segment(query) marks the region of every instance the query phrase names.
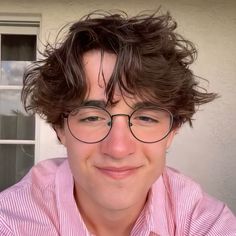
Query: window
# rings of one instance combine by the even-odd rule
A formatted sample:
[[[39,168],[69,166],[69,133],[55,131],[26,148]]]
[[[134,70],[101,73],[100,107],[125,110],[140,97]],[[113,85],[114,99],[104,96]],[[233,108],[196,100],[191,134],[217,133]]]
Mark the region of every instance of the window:
[[[36,121],[35,116],[26,114],[21,103],[20,94],[21,94],[23,73],[27,65],[36,60],[37,37],[39,25],[38,22],[2,20],[0,18],[0,191],[8,187],[16,182],[23,177],[34,164],[35,156],[36,132],[35,134]]]

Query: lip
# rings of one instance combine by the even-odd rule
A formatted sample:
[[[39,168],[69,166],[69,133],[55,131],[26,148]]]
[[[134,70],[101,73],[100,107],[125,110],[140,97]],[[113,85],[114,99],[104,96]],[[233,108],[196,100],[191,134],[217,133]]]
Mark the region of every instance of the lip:
[[[118,167],[120,168],[114,167],[97,167],[98,170],[103,174],[109,177],[117,180],[126,178],[133,175],[137,172],[140,167],[130,167],[126,166],[128,167]]]

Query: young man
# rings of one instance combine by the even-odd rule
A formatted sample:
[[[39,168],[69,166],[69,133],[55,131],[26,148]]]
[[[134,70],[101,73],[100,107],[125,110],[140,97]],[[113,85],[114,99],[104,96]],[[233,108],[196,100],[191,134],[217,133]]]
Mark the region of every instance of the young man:
[[[197,106],[214,100],[216,94],[201,91],[192,72],[188,67],[193,62],[196,51],[192,44],[174,32],[176,24],[168,14],[159,16],[155,14],[128,18],[124,13],[112,15],[106,13],[97,17],[92,14],[71,26],[68,34],[62,42],[46,47],[43,60],[38,62],[25,75],[22,97],[26,108],[44,117],[55,130],[60,141],[67,148],[68,158],[48,160],[38,164],[17,184],[0,194],[0,235],[72,235],[120,236],[189,235],[199,236],[214,235],[236,235],[236,218],[225,205],[204,193],[196,183],[172,169],[165,167],[165,156],[175,134],[184,122],[190,123]]]

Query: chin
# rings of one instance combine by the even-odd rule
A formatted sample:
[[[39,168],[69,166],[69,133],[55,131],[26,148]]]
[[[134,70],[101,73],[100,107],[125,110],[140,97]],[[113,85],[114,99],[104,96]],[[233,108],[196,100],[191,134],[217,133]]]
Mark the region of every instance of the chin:
[[[143,201],[146,201],[141,198],[141,194],[136,193],[136,195],[133,191],[131,194],[121,193],[115,194],[110,194],[106,196],[103,196],[100,200],[101,205],[105,208],[109,210],[118,211],[125,210],[133,207],[137,205],[143,204]]]

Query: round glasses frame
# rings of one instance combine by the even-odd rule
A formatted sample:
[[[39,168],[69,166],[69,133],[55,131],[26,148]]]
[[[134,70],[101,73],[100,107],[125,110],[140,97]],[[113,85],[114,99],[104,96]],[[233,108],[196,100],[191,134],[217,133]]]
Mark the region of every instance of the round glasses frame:
[[[70,132],[73,137],[79,141],[84,142],[82,143],[93,144],[98,143],[104,140],[109,134],[112,128],[113,121],[113,117],[122,116],[124,116],[128,118],[128,126],[130,131],[134,138],[143,143],[154,143],[159,142],[164,139],[169,135],[172,130],[173,126],[173,121],[174,119],[172,114],[169,110],[155,106],[147,107],[143,108],[139,108],[133,111],[130,115],[121,113],[112,115],[105,109],[101,107],[93,106],[81,106],[74,109],[70,112],[66,114],[63,114],[64,117],[67,121],[67,125]],[[69,116],[75,112],[76,111],[80,109],[81,108],[93,108],[95,109],[104,111],[109,117],[110,118],[108,123],[106,124],[109,126],[110,126],[108,131],[106,135],[102,138],[97,141],[91,141],[91,142],[83,140],[75,135],[74,134],[71,129],[71,127],[69,123]],[[135,112],[136,113],[139,110],[143,110],[141,109],[148,110],[159,110],[167,112],[170,118],[169,125],[169,129],[163,137],[157,140],[153,141],[142,141],[144,140],[138,138],[135,134],[131,128],[132,124],[131,122],[131,118]]]

